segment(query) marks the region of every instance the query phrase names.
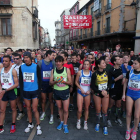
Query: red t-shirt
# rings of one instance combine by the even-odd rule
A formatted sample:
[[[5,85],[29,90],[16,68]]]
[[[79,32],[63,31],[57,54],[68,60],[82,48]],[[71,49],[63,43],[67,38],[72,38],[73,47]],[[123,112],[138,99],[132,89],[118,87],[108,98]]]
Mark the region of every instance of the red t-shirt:
[[[72,64],[67,62],[67,64],[66,62],[63,66],[70,69],[71,75],[74,75],[75,73],[74,68]]]
[[[81,60],[79,62],[80,64],[84,64],[82,63],[85,61]]]

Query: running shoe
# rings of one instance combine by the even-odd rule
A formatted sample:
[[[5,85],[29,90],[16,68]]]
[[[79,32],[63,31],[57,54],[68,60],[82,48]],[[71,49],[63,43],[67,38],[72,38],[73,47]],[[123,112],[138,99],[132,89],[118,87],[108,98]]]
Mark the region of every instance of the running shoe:
[[[77,129],[81,129],[81,121],[77,121],[76,129],[77,127]]]
[[[69,132],[67,125],[63,125],[64,133],[66,134],[70,133]]]
[[[107,127],[104,127],[103,129],[103,133],[104,135],[108,135],[108,132]]]
[[[44,120],[44,119],[46,115],[44,111],[40,117],[40,120]]]
[[[107,121],[108,127],[112,127],[111,121],[109,120]]]
[[[39,124],[37,127],[37,135],[41,135],[42,133],[41,126]]]
[[[122,121],[120,119],[116,119],[115,122],[116,123],[120,125],[121,126],[123,126]]]
[[[73,111],[74,109],[74,105],[72,104],[70,104],[69,109],[69,111]]]
[[[49,124],[53,124],[54,123],[53,116],[51,116],[50,119]]]
[[[11,128],[10,133],[15,133],[16,129],[16,126],[15,125],[11,125]]]
[[[57,130],[61,130],[63,127],[63,122],[61,122],[59,126],[58,125]]]
[[[31,126],[31,124],[28,124],[28,126],[25,130],[25,133],[31,132],[30,131],[34,126],[33,122]]]
[[[100,124],[96,124],[95,129],[96,132],[100,132],[99,131]]]
[[[87,122],[84,122],[84,130],[88,130],[88,127]]]
[[[0,133],[1,135],[4,131],[3,127],[1,130],[0,128]]]
[[[128,140],[130,140],[130,131],[126,131],[125,139]]]
[[[21,120],[22,116],[23,118],[25,114],[23,113],[19,113],[16,119],[19,120]]]
[[[136,140],[137,136],[137,132],[135,132],[133,131],[131,135],[131,139],[134,140]]]

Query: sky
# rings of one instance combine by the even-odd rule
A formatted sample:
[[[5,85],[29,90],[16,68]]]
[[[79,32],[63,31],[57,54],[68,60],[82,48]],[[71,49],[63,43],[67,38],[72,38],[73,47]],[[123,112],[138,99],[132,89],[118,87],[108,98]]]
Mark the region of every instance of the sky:
[[[59,19],[60,21],[60,16],[62,12],[66,9],[70,8],[75,4],[77,0],[38,0],[38,6],[39,14],[39,18],[41,22],[41,26],[45,29],[47,28],[49,32],[51,38],[51,42],[53,46],[55,43],[53,40],[55,39],[55,24],[53,23]]]

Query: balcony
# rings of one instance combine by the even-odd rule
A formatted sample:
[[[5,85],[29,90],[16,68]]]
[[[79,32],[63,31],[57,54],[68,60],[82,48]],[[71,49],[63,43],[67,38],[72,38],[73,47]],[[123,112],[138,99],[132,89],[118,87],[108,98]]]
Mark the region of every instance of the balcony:
[[[108,27],[104,28],[104,32],[103,30],[104,34],[112,32],[111,31],[111,27]]]
[[[73,37],[70,37],[70,41],[74,40],[73,39]]]
[[[99,18],[101,15],[101,10],[98,10],[95,15],[95,18]]]
[[[80,36],[77,38],[82,39],[82,35],[78,35]]]
[[[106,5],[105,8],[105,12],[109,12],[107,11],[111,10],[112,4],[110,3]]]
[[[83,34],[83,38],[87,38],[87,34]]]
[[[74,36],[73,39],[76,40],[78,39],[78,36]]]
[[[35,6],[31,7],[34,8],[33,15],[35,18],[38,18],[38,10]]]
[[[0,0],[0,7],[12,7],[12,0]]]
[[[97,36],[101,34],[101,32],[102,31],[98,30],[96,31],[95,32],[95,36]]]

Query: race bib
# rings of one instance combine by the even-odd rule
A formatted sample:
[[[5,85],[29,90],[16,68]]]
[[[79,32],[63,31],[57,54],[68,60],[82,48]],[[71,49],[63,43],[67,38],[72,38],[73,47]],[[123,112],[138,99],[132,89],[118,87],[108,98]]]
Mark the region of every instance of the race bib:
[[[9,84],[7,85],[12,85],[12,80],[9,73],[5,74],[7,73],[3,74],[5,73],[2,73],[2,77],[1,81],[2,85]]]
[[[101,90],[106,90],[107,88],[107,83],[103,83],[105,84],[99,84],[98,86],[98,90],[103,91]]]
[[[43,79],[50,79],[51,73],[51,71],[43,71]]]
[[[129,85],[129,89],[135,90],[137,90],[135,91],[140,90],[140,81],[129,80],[128,87]]]
[[[26,82],[34,82],[34,73],[28,73],[24,72],[23,75],[23,81]]]
[[[91,78],[89,77],[82,77],[81,80],[81,85],[86,86],[90,86],[91,80]]]
[[[75,67],[74,68],[75,74],[77,74],[79,70],[79,68]]]
[[[64,81],[66,82],[67,80],[67,78],[61,78],[57,77],[57,81],[59,81],[59,83],[57,83],[57,86],[60,87],[64,87],[67,86],[63,83],[61,82]]]

